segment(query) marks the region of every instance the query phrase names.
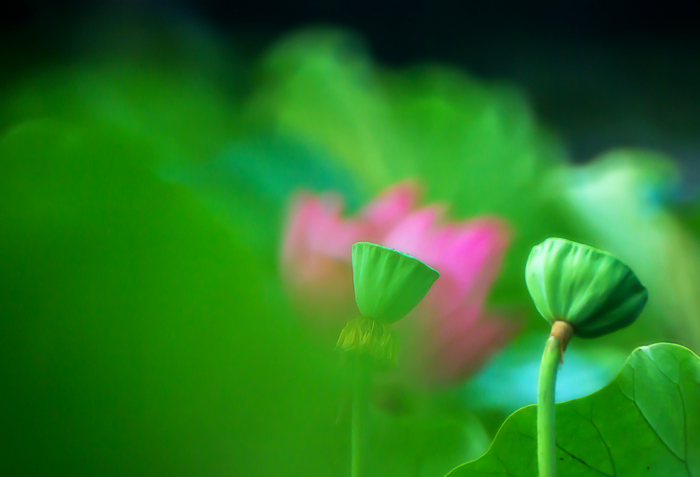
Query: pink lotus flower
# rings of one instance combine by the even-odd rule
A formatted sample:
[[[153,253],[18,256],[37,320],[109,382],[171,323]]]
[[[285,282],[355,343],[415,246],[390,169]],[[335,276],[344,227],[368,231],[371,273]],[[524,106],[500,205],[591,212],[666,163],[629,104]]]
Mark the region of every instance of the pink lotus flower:
[[[390,189],[368,205],[355,217],[343,219],[343,199],[333,195],[317,197],[303,193],[297,197],[292,208],[281,253],[281,271],[292,296],[314,323],[336,337],[347,321],[358,314],[354,301],[351,266],[351,245],[359,241],[374,242],[413,255],[439,271],[441,276],[421,304],[407,318],[396,324],[404,342],[400,365],[413,376],[421,376],[424,383],[451,384],[475,372],[488,358],[511,338],[516,328],[513,322],[500,319],[484,308],[484,301],[497,273],[509,239],[508,227],[503,221],[493,218],[484,218],[458,223],[443,222],[444,206],[415,207],[419,194],[418,188],[412,183],[402,183]]]

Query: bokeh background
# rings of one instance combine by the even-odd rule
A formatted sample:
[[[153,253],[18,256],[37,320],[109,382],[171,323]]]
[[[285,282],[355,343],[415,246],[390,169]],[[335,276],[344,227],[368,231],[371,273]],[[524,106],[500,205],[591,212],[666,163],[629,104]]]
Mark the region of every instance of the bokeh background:
[[[292,199],[299,190],[340,193],[351,216],[388,186],[410,178],[422,184],[425,201],[447,204],[451,221],[463,221],[486,215],[501,217],[512,227],[513,237],[487,303],[517,323],[518,332],[482,369],[447,388],[400,392],[400,406],[374,405],[370,436],[374,475],[438,476],[484,452],[507,414],[534,401],[538,362],[547,330],[528,298],[522,272],[529,249],[549,235],[563,236],[609,250],[630,263],[650,291],[649,307],[634,326],[599,340],[571,343],[558,387],[560,400],[582,396],[605,386],[635,347],[666,340],[700,351],[700,222],[697,193],[700,177],[700,36],[697,7],[687,2],[642,3],[622,2],[383,2],[267,2],[27,2],[14,5],[0,17],[0,344],[2,393],[0,463],[1,475],[134,475],[337,476],[349,473],[349,421],[344,413],[349,375],[332,341],[313,333],[315,316],[291,293],[280,269],[280,255]]]

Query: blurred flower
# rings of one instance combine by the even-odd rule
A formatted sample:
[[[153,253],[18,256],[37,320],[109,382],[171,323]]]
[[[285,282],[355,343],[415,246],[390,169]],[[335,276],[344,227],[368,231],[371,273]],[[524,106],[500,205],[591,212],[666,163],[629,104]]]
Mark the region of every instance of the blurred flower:
[[[484,307],[485,298],[496,276],[509,239],[508,226],[500,219],[486,218],[454,223],[442,221],[445,207],[435,205],[416,209],[419,191],[414,183],[402,183],[389,189],[353,217],[344,219],[342,199],[334,195],[314,196],[304,193],[296,197],[287,226],[281,254],[281,272],[291,295],[312,320],[312,324],[337,335],[348,320],[358,314],[354,300],[351,269],[351,249],[354,242],[365,241],[377,243],[412,255],[439,271],[441,277],[414,311],[397,325],[403,336],[404,353],[399,358],[401,368],[414,379],[417,372],[424,384],[451,384],[472,374],[514,334],[516,324],[498,318]]]
[[[346,219],[342,217],[343,199],[334,194],[326,194],[319,198],[303,192],[295,198],[289,217],[281,254],[281,272],[290,292],[307,313],[324,315],[322,326],[331,330],[336,336],[348,320],[347,314],[356,314],[351,268],[351,254],[352,244],[359,241],[381,243],[382,238],[412,210],[418,193],[417,188],[412,184],[405,183],[398,186],[368,205],[356,218]]]

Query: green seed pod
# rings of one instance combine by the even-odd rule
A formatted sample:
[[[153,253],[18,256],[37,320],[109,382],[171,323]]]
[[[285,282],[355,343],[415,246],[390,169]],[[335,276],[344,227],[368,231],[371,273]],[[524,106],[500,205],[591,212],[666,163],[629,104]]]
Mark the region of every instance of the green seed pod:
[[[633,323],[645,306],[648,296],[647,291],[629,267],[611,254],[585,245],[558,238],[550,238],[532,249],[527,262],[525,274],[527,287],[537,309],[548,322],[563,321],[572,325],[575,335],[587,338],[595,337],[616,331]]]
[[[392,323],[404,317],[422,300],[438,277],[439,273],[419,260],[403,253],[374,244],[361,242],[353,244],[352,255],[353,276],[356,302],[362,316],[386,323]]]

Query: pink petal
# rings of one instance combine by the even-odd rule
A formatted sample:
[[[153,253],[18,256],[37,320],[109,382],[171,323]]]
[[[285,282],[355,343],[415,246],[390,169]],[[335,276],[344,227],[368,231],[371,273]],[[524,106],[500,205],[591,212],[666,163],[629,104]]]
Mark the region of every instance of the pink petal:
[[[446,236],[443,240],[434,243],[433,247],[441,253],[433,265],[439,272],[443,282],[435,294],[429,300],[441,313],[450,314],[464,301],[480,302],[484,299],[496,276],[509,240],[510,233],[505,223],[496,219],[477,219],[452,231],[452,238]]]
[[[329,195],[319,198],[303,192],[298,194],[293,203],[282,246],[281,259],[281,272],[286,287],[295,302],[310,313],[331,313],[333,317],[327,316],[323,319],[331,319],[337,315],[342,320],[347,319],[346,310],[352,309],[354,298],[350,265],[350,251],[356,235],[361,235],[360,228],[356,222],[345,223],[340,216],[343,207],[342,202],[337,196]]]
[[[282,247],[281,260],[281,271],[287,282],[298,291],[304,290],[316,295],[321,290],[325,290],[324,294],[329,294],[336,297],[347,292],[347,279],[339,275],[348,275],[352,243],[362,234],[360,224],[352,221],[343,221],[340,216],[343,206],[342,201],[339,197],[329,194],[319,199],[303,191],[297,195],[293,203]],[[331,290],[331,286],[338,286],[340,291]]]
[[[327,256],[350,262],[352,246],[355,242],[368,240],[367,237],[371,235],[367,225],[357,220],[345,220],[336,215],[329,215],[320,220],[314,234],[310,239],[310,245],[312,249]]]
[[[390,188],[377,198],[366,206],[361,213],[361,217],[367,221],[378,235],[383,236],[410,213],[421,193],[420,188],[417,183],[408,181],[399,184]]]
[[[515,323],[491,317],[483,317],[468,329],[463,329],[460,333],[456,333],[449,342],[445,343],[433,357],[432,377],[435,381],[444,384],[451,384],[459,381],[472,374],[482,367],[486,362],[512,338],[518,327]]]
[[[444,207],[440,206],[429,206],[412,213],[399,222],[381,241],[381,245],[392,248],[411,255],[431,265],[431,262],[435,262],[435,258],[438,252],[432,249],[431,242],[432,229],[444,213]]]
[[[316,253],[350,262],[352,244],[358,241],[367,240],[371,235],[369,226],[360,220],[343,218],[342,213],[344,206],[342,199],[334,194],[324,194],[320,199],[305,193],[300,193],[295,201],[283,243],[282,258],[283,263],[289,263],[294,260],[296,254]]]
[[[282,246],[281,259],[283,267],[293,266],[298,260],[308,252],[309,246],[308,236],[310,230],[318,220],[318,216],[323,213],[320,201],[316,198],[304,192],[300,192],[293,201],[287,224],[285,228],[284,238]]]
[[[430,321],[427,325],[429,332],[430,346],[437,350],[441,349],[454,339],[455,336],[462,336],[471,332],[480,320],[483,309],[483,303],[465,303],[457,310],[449,314],[432,314],[432,316],[426,315],[425,319]]]

